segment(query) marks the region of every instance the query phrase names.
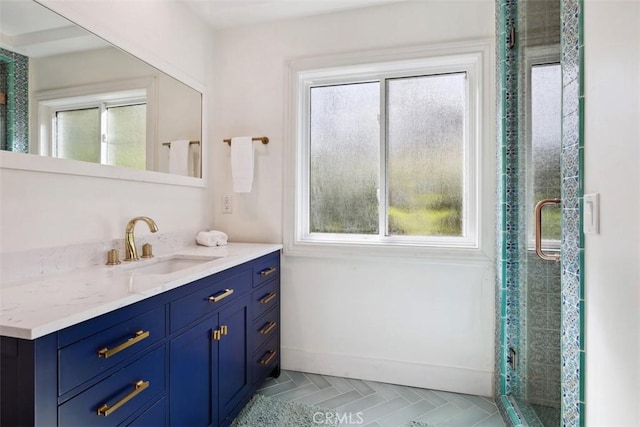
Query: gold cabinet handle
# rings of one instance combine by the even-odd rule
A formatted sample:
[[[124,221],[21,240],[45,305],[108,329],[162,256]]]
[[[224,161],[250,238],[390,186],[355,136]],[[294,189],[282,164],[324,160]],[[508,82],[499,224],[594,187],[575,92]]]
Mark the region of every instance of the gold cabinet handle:
[[[219,329],[217,329],[213,331],[212,335],[212,339],[218,341],[222,340],[221,339],[221,330]]]
[[[545,199],[538,202],[535,207],[535,249],[536,253],[540,258],[544,260],[555,261],[559,261],[560,257],[560,253],[550,254],[545,253],[542,249],[542,210],[544,206],[549,205],[554,205],[561,204],[561,199],[554,198],[552,199]]]
[[[260,334],[266,335],[270,333],[276,326],[276,322],[269,322],[260,330]]]
[[[111,407],[106,403],[101,406],[97,411],[97,415],[102,416],[108,416],[114,412],[130,400],[136,396],[149,387],[150,383],[147,381],[139,380],[134,386],[134,390]]]
[[[265,276],[267,276],[277,271],[278,270],[274,267],[270,267],[270,268],[260,271],[260,275]]]
[[[216,296],[211,296],[208,298],[209,302],[218,302],[231,295],[234,293],[234,289],[225,289],[222,293]]]
[[[270,292],[262,298],[260,299],[260,303],[263,304],[267,304],[275,298],[277,294],[273,292]]]
[[[130,338],[125,342],[111,349],[106,348],[106,347],[98,351],[98,357],[108,358],[133,345],[145,339],[150,336],[150,331],[143,332],[142,330],[136,332],[134,337]]]
[[[276,355],[278,353],[274,350],[270,350],[267,354],[267,355],[264,359],[260,361],[260,364],[265,366],[269,364],[273,359]]]
[[[221,335],[227,335],[228,333],[228,327],[227,325],[223,325],[220,327],[220,331]]]

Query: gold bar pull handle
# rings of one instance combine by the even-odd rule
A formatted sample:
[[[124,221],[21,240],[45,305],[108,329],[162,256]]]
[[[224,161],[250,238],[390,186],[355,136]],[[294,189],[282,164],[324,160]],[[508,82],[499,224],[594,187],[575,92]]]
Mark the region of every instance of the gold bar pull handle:
[[[560,261],[560,253],[549,254],[545,253],[542,249],[542,210],[544,206],[551,205],[556,205],[561,204],[561,199],[555,198],[551,199],[544,199],[538,202],[535,207],[535,249],[536,253],[541,259],[551,261]]]
[[[221,339],[221,330],[219,329],[217,329],[213,331],[212,335],[212,339],[218,341],[222,340]]]
[[[260,275],[265,276],[267,276],[277,271],[278,270],[274,267],[270,267],[270,268],[260,271]]]
[[[235,292],[233,289],[226,289],[220,294],[215,296],[211,296],[208,298],[209,302],[218,302],[231,295]]]
[[[260,299],[260,303],[263,304],[267,304],[274,299],[277,295],[277,294],[273,292],[270,292],[262,298]]]
[[[227,325],[223,325],[220,327],[220,331],[221,335],[227,335],[228,333],[228,327]]]
[[[263,358],[260,362],[260,364],[265,366],[269,364],[273,359],[276,355],[278,353],[274,350],[270,350],[267,354],[265,358]]]
[[[111,407],[106,403],[99,407],[97,411],[97,415],[102,416],[108,416],[139,394],[149,387],[150,383],[147,381],[139,380],[134,386],[134,390],[112,406]]]
[[[125,342],[111,349],[106,348],[106,347],[98,351],[98,357],[108,358],[133,345],[145,339],[150,336],[150,331],[143,332],[145,331],[139,330],[141,331],[137,331],[134,337],[130,338]]]
[[[268,322],[267,324],[263,326],[264,327],[260,330],[260,334],[266,335],[270,333],[276,326],[276,322]]]

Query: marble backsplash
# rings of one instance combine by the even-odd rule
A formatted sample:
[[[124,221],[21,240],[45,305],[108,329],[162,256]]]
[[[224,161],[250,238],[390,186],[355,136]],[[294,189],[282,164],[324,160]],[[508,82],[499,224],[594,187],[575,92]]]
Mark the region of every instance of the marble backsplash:
[[[76,269],[105,264],[107,259],[107,252],[112,249],[118,249],[121,262],[124,257],[124,238],[107,241],[101,241],[72,245],[31,250],[18,252],[0,253],[0,286],[5,286],[44,275],[67,272]],[[142,253],[142,244],[150,243],[156,256],[172,253],[185,247],[194,245],[196,233],[200,230],[189,230],[187,231],[147,234],[136,238],[136,245],[139,255]]]

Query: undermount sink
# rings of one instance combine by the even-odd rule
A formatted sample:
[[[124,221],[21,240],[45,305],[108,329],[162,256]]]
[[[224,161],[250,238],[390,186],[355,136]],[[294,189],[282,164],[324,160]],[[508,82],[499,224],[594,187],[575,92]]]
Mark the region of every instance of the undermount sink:
[[[189,255],[174,255],[169,257],[147,260],[137,261],[122,267],[127,271],[134,272],[139,275],[162,274],[168,274],[203,264],[220,258],[222,257]]]

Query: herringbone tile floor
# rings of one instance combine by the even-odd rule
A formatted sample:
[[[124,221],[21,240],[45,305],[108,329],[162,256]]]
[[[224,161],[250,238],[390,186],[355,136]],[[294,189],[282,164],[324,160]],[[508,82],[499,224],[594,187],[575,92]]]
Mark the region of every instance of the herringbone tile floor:
[[[278,379],[269,379],[257,393],[288,401],[295,401],[313,405],[338,412],[339,418],[346,421],[341,425],[359,424],[369,427],[399,427],[408,425],[413,421],[420,421],[431,426],[464,427],[496,427],[505,425],[493,401],[484,397],[417,388],[360,380],[283,370]]]

